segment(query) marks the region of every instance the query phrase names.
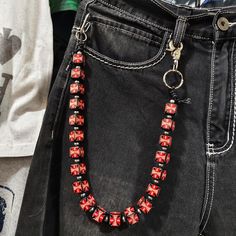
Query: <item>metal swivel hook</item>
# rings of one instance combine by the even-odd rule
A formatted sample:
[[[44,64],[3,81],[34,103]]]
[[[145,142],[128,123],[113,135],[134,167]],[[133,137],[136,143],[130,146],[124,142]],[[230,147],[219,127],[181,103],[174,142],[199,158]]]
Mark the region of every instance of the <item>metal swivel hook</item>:
[[[87,38],[87,34],[86,34],[89,29],[91,25],[89,21],[88,20],[90,14],[88,13],[85,17],[85,18],[81,26],[79,27],[74,26],[72,31],[75,31],[75,35],[78,41],[83,42],[85,42],[86,41],[88,37]]]

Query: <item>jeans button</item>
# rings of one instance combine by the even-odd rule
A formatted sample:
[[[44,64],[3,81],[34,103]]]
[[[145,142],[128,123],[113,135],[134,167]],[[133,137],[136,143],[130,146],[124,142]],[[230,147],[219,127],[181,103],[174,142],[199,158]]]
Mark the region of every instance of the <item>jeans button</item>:
[[[217,21],[217,24],[218,28],[222,31],[227,31],[229,28],[230,27],[228,19],[224,17],[220,17]]]

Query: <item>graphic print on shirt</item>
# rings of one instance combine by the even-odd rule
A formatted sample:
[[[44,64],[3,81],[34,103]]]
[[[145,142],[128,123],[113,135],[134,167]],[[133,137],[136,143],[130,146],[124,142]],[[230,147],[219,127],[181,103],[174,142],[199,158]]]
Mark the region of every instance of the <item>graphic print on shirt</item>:
[[[18,36],[14,35],[11,35],[11,33],[12,29],[8,28],[3,28],[2,33],[0,33],[0,63],[2,66],[12,59],[17,53],[20,50],[21,46],[21,40]],[[13,77],[11,74],[5,73],[4,74],[4,69],[3,67],[3,72],[0,77],[0,106],[1,104],[7,88],[7,86],[9,82]],[[1,116],[1,112],[0,114]]]
[[[6,215],[5,211],[6,207],[7,207],[5,199],[0,196],[0,232],[1,234],[3,228],[5,217],[5,213]]]
[[[7,220],[8,220],[8,216],[10,216],[11,210],[14,202],[15,194],[11,189],[5,186],[0,185],[0,233],[4,233],[4,225]]]

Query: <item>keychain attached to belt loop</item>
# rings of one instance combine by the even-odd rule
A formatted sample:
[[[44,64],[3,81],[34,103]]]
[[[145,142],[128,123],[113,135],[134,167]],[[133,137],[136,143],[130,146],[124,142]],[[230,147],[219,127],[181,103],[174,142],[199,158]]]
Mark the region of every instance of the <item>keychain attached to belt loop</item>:
[[[177,19],[175,28],[174,33],[171,40],[169,40],[167,49],[166,50],[170,52],[173,59],[173,67],[164,73],[163,77],[163,81],[166,87],[169,88],[171,97],[178,103],[183,103],[190,104],[192,99],[188,98],[180,98],[179,93],[178,95],[177,90],[183,86],[184,82],[183,74],[178,70],[179,65],[179,61],[181,56],[182,51],[184,47],[182,42],[185,32],[187,23],[187,19],[181,16]],[[168,82],[168,78],[166,77],[171,76],[171,75],[175,77],[179,77],[180,82],[176,84],[178,85],[170,85]]]

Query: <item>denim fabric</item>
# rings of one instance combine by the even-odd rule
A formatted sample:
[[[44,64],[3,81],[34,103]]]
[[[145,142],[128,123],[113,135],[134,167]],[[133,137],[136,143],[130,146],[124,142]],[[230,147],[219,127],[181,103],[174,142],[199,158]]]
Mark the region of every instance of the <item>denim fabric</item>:
[[[172,3],[172,4],[185,5],[194,7],[198,7],[198,1],[200,6],[201,7],[217,7],[230,6],[234,6],[235,4],[235,0],[165,0],[165,2]]]
[[[79,197],[73,193],[71,185],[75,179],[68,173],[71,161],[68,157],[68,102],[70,97],[68,83],[70,74],[68,67],[72,53],[75,49],[76,38],[73,32],[58,75],[52,89],[47,110],[30,171],[16,235],[23,236],[56,236],[60,235],[65,236],[135,235],[140,236],[196,236],[201,234],[207,236],[236,236],[236,150],[235,137],[236,115],[236,81],[235,72],[236,56],[235,51],[236,25],[225,31],[220,31],[216,25],[217,19],[223,15],[231,22],[236,22],[236,7],[201,9],[173,5],[155,0],[83,0],[77,13],[75,24],[78,28],[89,11],[91,27],[88,32],[88,40],[86,44],[86,65],[87,109],[86,134],[87,161],[89,165],[89,175],[95,197],[101,206],[111,211],[121,211],[137,199],[145,189],[158,145],[158,137],[161,132],[160,126],[164,104],[170,97],[162,79],[163,74],[172,67],[173,62],[169,52],[165,50],[169,38],[177,33],[180,37],[184,46],[178,69],[183,73],[185,80],[183,89],[192,100],[192,104],[181,104],[176,117],[176,130],[173,136],[172,157],[168,167],[168,175],[166,181],[161,185],[162,189],[159,197],[154,203],[154,209],[138,224],[131,227],[112,230],[107,227],[98,225],[90,221],[79,205]],[[187,20],[186,31],[174,32],[178,15]]]

